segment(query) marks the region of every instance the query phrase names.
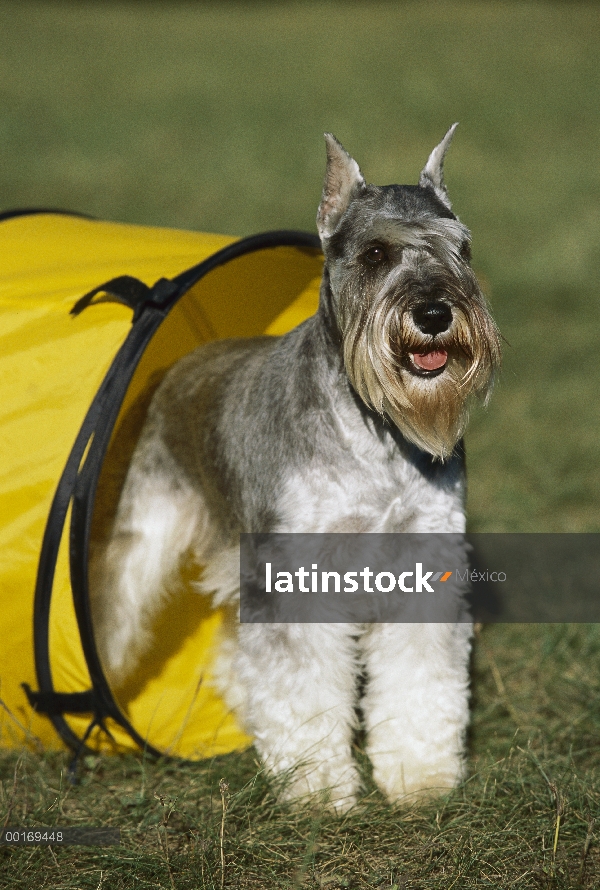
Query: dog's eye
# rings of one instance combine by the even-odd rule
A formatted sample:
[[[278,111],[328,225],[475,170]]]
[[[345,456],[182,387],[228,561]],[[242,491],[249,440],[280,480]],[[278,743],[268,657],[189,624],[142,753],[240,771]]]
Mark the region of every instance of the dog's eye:
[[[380,244],[374,244],[367,250],[363,256],[366,263],[372,266],[375,266],[381,263],[387,259],[387,255],[384,247]]]

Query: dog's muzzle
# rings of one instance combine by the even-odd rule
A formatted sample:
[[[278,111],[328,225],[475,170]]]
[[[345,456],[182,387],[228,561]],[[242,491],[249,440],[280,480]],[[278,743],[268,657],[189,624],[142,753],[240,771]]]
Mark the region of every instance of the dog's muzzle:
[[[416,326],[424,335],[434,337],[448,330],[452,322],[452,310],[447,304],[440,301],[426,301],[413,307],[411,315]],[[448,358],[447,350],[440,349],[434,349],[421,353],[415,352],[410,354],[410,371],[420,376],[436,376],[444,371]]]

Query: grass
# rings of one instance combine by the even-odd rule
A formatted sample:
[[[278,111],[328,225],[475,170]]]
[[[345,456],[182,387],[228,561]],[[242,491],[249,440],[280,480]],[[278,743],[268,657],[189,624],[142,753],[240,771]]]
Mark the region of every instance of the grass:
[[[468,436],[470,471],[469,520],[474,531],[595,531],[600,476],[596,430],[600,423],[595,351],[590,341],[598,311],[597,269],[600,258],[600,167],[597,162],[600,122],[599,16],[596,4],[552,2],[285,2],[45,2],[0,0],[0,144],[0,199],[4,208],[30,205],[67,207],[115,220],[243,234],[279,227],[313,229],[324,166],[323,130],[332,130],[359,160],[368,178],[378,182],[415,182],[429,152],[454,120],[461,122],[445,168],[454,208],[474,232],[474,262],[484,279],[506,342],[504,373],[489,410],[476,414]]]
[[[86,758],[75,787],[66,782],[67,755],[12,753],[0,757],[0,824],[120,826],[123,845],[103,848],[53,847],[0,848],[0,887],[21,888],[178,888],[372,888],[594,888],[600,884],[597,827],[600,811],[600,778],[597,741],[600,734],[600,631],[599,627],[531,626],[525,634],[522,627],[487,627],[478,635],[473,666],[474,694],[469,777],[456,792],[421,808],[387,806],[370,783],[367,766],[357,750],[365,778],[365,795],[351,813],[339,818],[309,807],[292,810],[278,803],[252,751],[195,765],[150,762],[141,758]]]
[[[502,376],[489,408],[475,412],[468,436],[470,528],[474,531],[599,531],[600,464],[597,347],[600,175],[596,152],[600,139],[600,17],[597,4],[552,2],[227,2],[0,2],[0,209],[27,205],[65,207],[128,222],[243,234],[279,227],[313,229],[324,164],[323,130],[332,130],[358,159],[369,180],[415,182],[428,153],[454,119],[462,122],[446,164],[446,177],[455,208],[474,233],[474,259],[507,342]],[[389,808],[368,783],[359,807],[341,820],[308,809],[294,813],[278,804],[251,752],[199,765],[152,764],[141,758],[88,760],[75,788],[65,782],[67,754],[1,753],[0,824],[110,824],[123,828],[121,848],[0,848],[0,887],[104,888],[339,887],[596,887],[600,885],[598,849],[600,698],[600,632],[593,626],[496,626],[484,628],[476,643],[473,670],[473,714],[468,780],[455,794],[420,810]],[[230,788],[224,820],[219,781],[224,777]]]

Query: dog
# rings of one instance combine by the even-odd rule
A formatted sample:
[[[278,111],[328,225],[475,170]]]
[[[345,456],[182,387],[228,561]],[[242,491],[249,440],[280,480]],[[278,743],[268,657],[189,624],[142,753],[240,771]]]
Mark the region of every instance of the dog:
[[[285,336],[215,342],[199,347],[171,368],[154,396],[126,478],[109,541],[91,570],[91,598],[97,646],[108,678],[117,687],[130,674],[142,652],[152,646],[151,620],[160,608],[168,608],[169,581],[187,553],[204,569],[197,587],[219,604],[236,602],[240,586],[239,535],[248,532],[465,532],[465,474],[461,440],[473,397],[488,398],[500,360],[500,336],[470,264],[470,233],[453,212],[443,177],[443,163],[456,123],[431,153],[416,185],[367,185],[358,165],[331,133],[326,135],[327,165],[317,224],[325,260],[318,312]],[[214,680],[253,738],[269,773],[289,776],[284,796],[326,795],[332,807],[343,811],[354,804],[361,783],[352,751],[359,701],[374,780],[390,801],[433,795],[455,786],[464,774],[465,735],[469,718],[470,623],[416,624],[240,624],[234,636],[224,640]]]

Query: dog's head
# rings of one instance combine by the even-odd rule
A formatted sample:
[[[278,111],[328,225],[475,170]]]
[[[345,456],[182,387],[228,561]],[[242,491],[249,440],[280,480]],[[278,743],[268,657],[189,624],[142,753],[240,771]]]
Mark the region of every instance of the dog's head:
[[[453,214],[443,178],[443,160],[455,129],[456,123],[432,152],[416,186],[375,186],[366,183],[356,162],[331,134],[326,134],[327,166],[322,198],[317,217],[329,283],[326,296],[342,339],[345,368],[353,387],[366,404],[395,423],[405,437],[438,458],[447,458],[465,429],[471,396],[488,396],[500,358],[500,336],[470,265],[470,232]]]

